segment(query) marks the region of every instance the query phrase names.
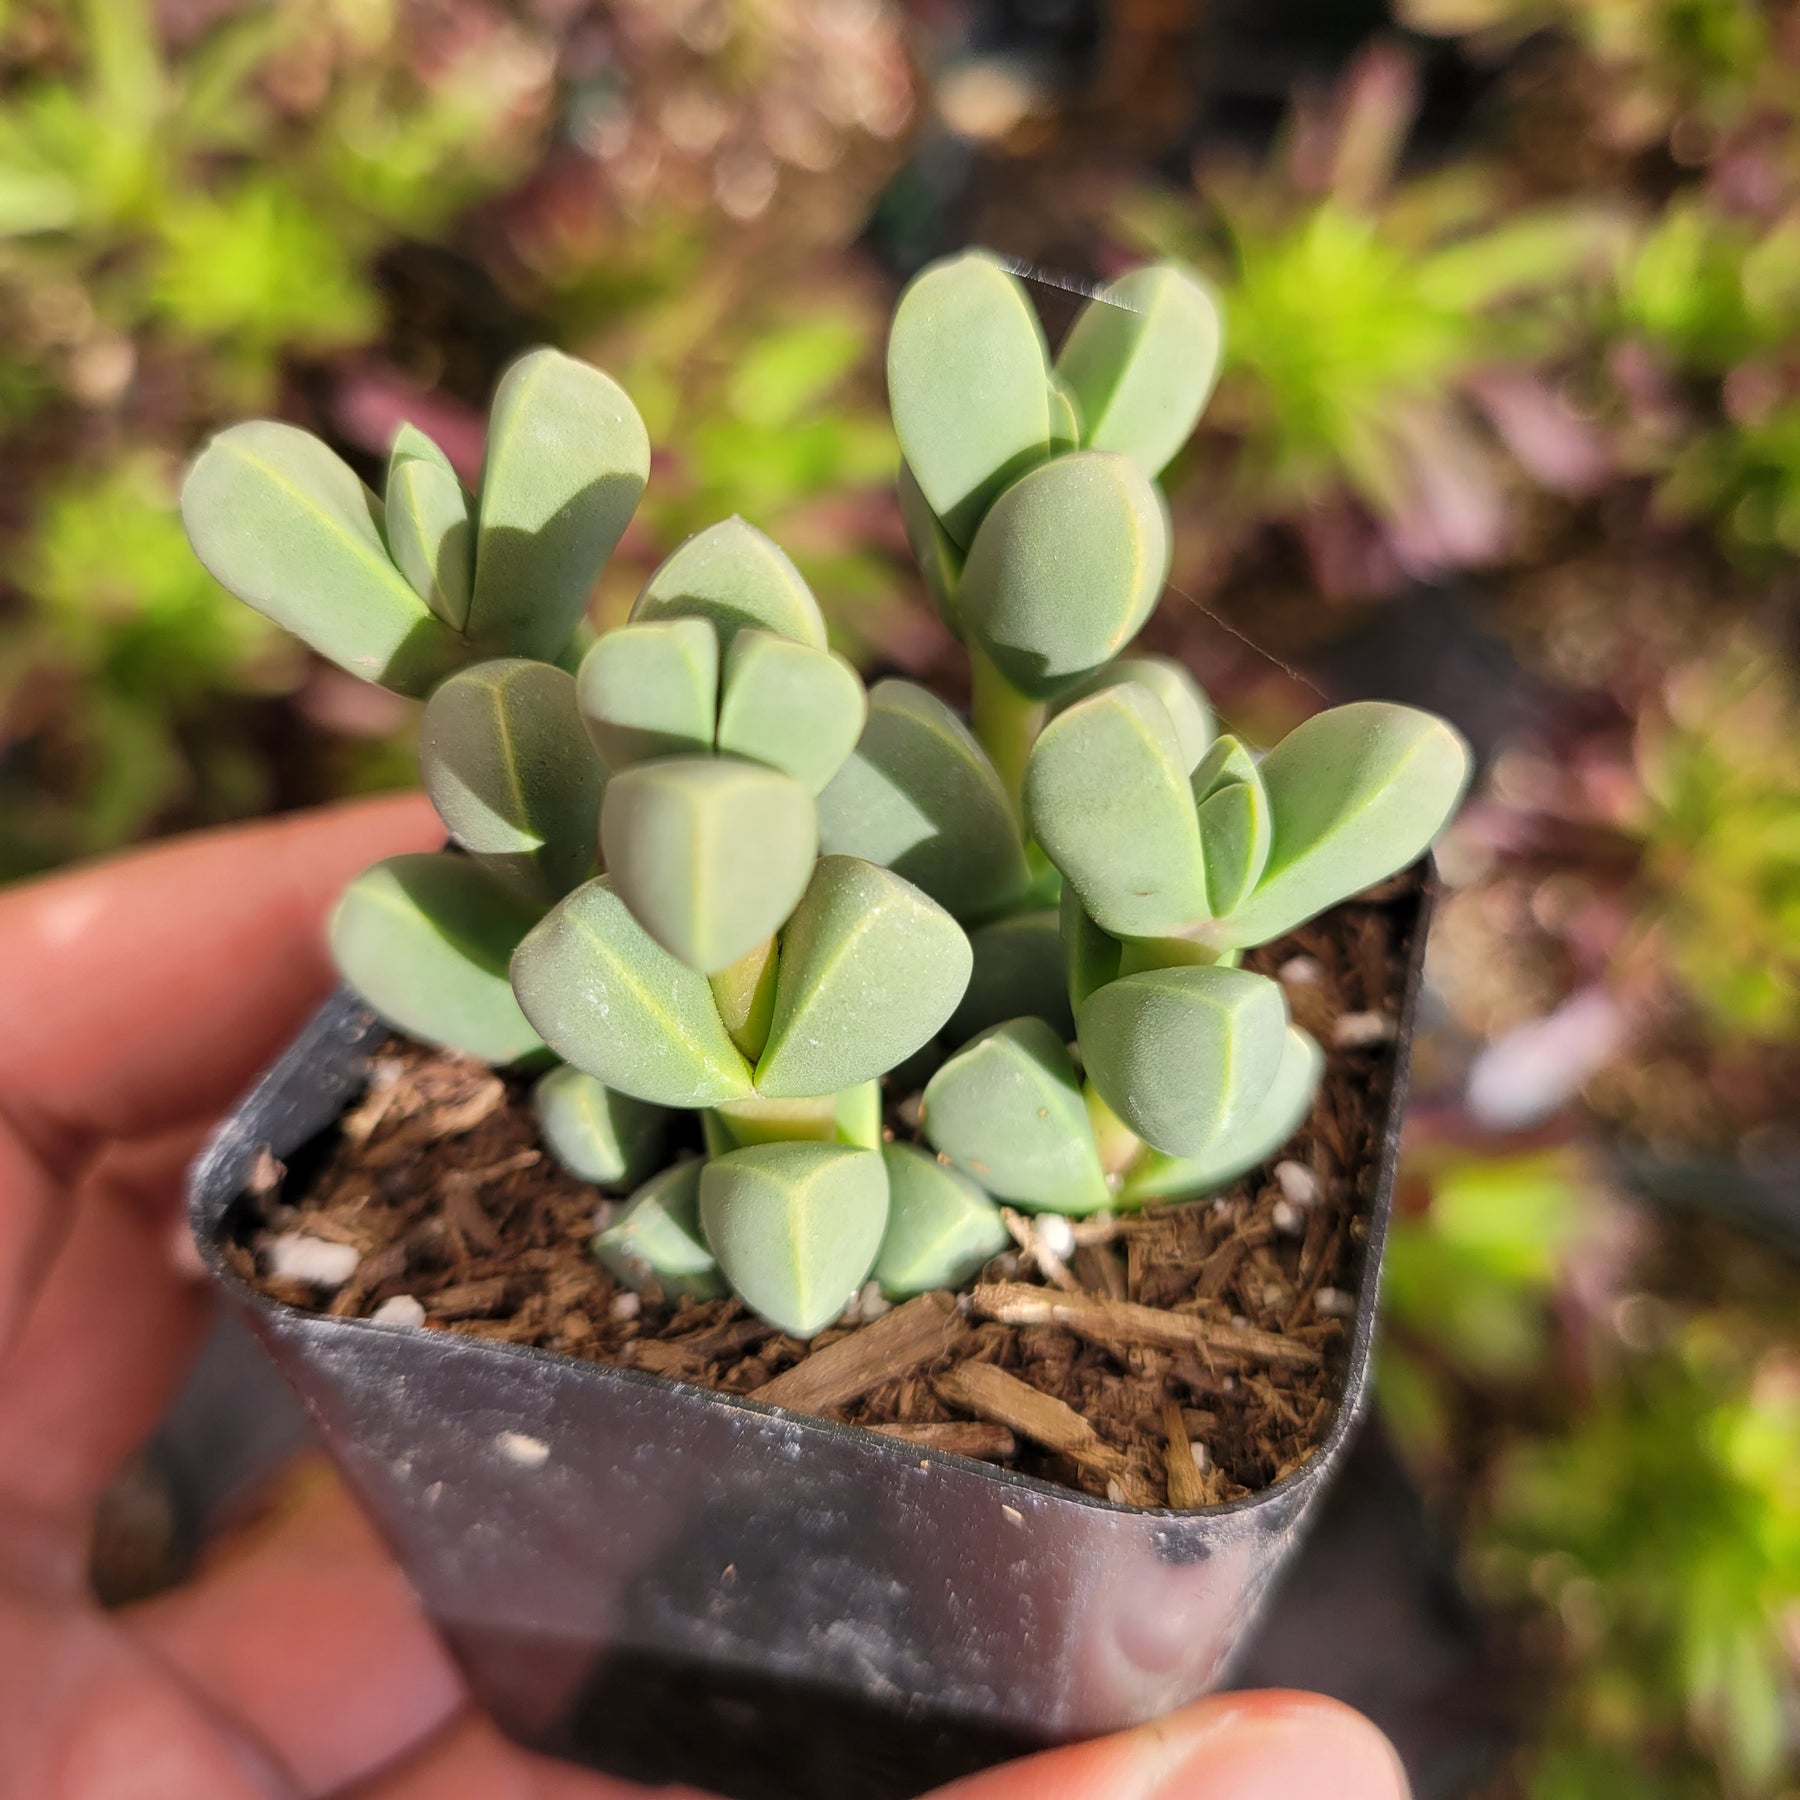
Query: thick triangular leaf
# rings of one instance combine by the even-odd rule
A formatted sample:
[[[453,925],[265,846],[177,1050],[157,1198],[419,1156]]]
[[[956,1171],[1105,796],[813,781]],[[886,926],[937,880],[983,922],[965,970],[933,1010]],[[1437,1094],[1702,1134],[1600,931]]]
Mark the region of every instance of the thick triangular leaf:
[[[1195,1200],[1216,1193],[1276,1154],[1298,1130],[1311,1108],[1324,1067],[1324,1055],[1315,1041],[1297,1026],[1288,1026],[1277,1072],[1261,1102],[1231,1133],[1198,1156],[1179,1159],[1146,1149],[1126,1172],[1120,1198],[1123,1205],[1140,1206],[1154,1199]]]
[[[890,404],[903,455],[930,507],[956,542],[967,545],[989,504],[1014,477],[1049,454],[1051,422],[1048,356],[1040,324],[1022,285],[985,252],[969,252],[931,264],[910,282],[895,310],[886,357]]]
[[[574,679],[554,666],[525,659],[497,659],[462,671],[438,687],[425,709],[420,730],[420,763],[427,792],[453,838],[492,874],[528,900],[547,905],[594,873],[604,770],[589,743],[576,708]]]
[[[686,1296],[701,1299],[721,1298],[727,1291],[725,1280],[704,1238],[699,1217],[702,1162],[691,1158],[655,1174],[634,1194],[614,1223],[596,1236],[593,1249],[599,1261],[623,1284],[639,1292],[657,1292],[670,1301]]]
[[[512,959],[512,986],[527,1017],[559,1056],[613,1089],[659,1105],[697,1109],[744,1097],[753,1092],[749,1069],[720,1020],[706,978],[659,946],[632,916],[605,876],[570,894],[527,935]]]
[[[810,589],[794,564],[772,540],[742,519],[734,516],[696,533],[679,546],[653,573],[633,606],[632,621],[687,617],[710,620],[726,649],[738,630],[754,626],[823,650],[827,646],[824,618]]]
[[[1263,1101],[1281,1063],[1288,1020],[1284,996],[1275,981],[1240,969],[1191,965],[1130,974],[1096,991],[1077,1010],[1079,1040],[1087,1076],[1113,1111],[1152,1147],[1169,1155],[1196,1156],[1232,1139]]]
[[[1011,1239],[996,1204],[976,1183],[911,1144],[893,1143],[882,1148],[889,1184],[889,1221],[872,1274],[887,1296],[896,1299],[940,1289],[957,1290],[989,1260],[1010,1246]]]
[[[1454,728],[1432,714],[1388,703],[1362,702],[1322,712],[1295,729],[1262,760],[1259,771],[1269,799],[1273,835],[1266,867],[1251,897],[1206,932],[1211,942],[1245,947],[1267,942],[1421,857],[1454,813],[1470,777],[1471,759],[1467,744]]]
[[[1036,1016],[1048,1022],[1065,1041],[1073,1037],[1074,1026],[1066,979],[1058,912],[1051,907],[1011,915],[969,930],[973,967],[969,986],[943,1033],[950,1042],[960,1043],[996,1024],[1023,1016]]]
[[[777,1099],[835,1092],[874,1078],[900,1063],[931,1039],[948,1019],[966,988],[972,963],[968,939],[952,917],[923,893],[890,871],[850,856],[823,856],[782,937],[774,1017],[756,1075],[757,1092]]]
[[[1080,312],[1057,353],[1056,370],[1079,400],[1086,446],[1129,454],[1148,477],[1155,478],[1191,435],[1217,380],[1222,348],[1222,320],[1213,294],[1194,274],[1177,264],[1165,263],[1136,269],[1103,288]]]
[[[642,760],[671,755],[704,755],[713,748],[719,691],[719,650],[716,632],[706,620],[689,618],[627,625],[598,637],[582,660],[577,680],[578,703],[588,730],[608,768],[616,772]]]
[[[387,541],[394,563],[433,612],[455,631],[466,627],[472,591],[475,547],[472,502],[447,457],[429,437],[411,425],[402,425],[391,448],[384,498]]]
[[[629,521],[648,478],[649,444],[643,423],[623,389],[602,372],[552,349],[540,348],[515,361],[500,380],[490,414],[479,498],[476,567],[467,631],[491,654],[518,654],[550,662],[559,655],[585,611],[598,575]]]
[[[391,561],[382,537],[380,505],[352,470],[319,440],[294,426],[254,420],[222,431],[210,441],[188,472],[180,498],[184,523],[198,559],[228,590],[349,672],[407,695],[421,696],[465,657],[462,641],[427,606]]]
[[[1165,706],[1143,685],[1128,684],[1104,689],[1057,714],[1033,745],[1023,790],[1026,817],[1033,836],[1102,928],[1117,936],[1172,937],[1208,914],[1199,830],[1181,748]]]
[[[1168,712],[1185,768],[1192,770],[1198,765],[1214,741],[1215,724],[1210,702],[1185,667],[1173,659],[1151,654],[1123,655],[1077,686],[1059,701],[1057,711],[1104,689],[1134,682],[1149,689],[1162,703]]]
[[[769,938],[792,913],[811,877],[818,845],[812,796],[795,779],[763,765],[722,757],[665,759],[636,765],[610,778],[600,814],[603,858],[619,894],[656,941],[706,976],[723,971]]]
[[[783,1143],[740,1149],[706,1163],[700,1186],[700,1215],[706,1239],[734,1291],[756,1313],[792,1336],[809,1337],[838,1317],[868,1275],[880,1246],[888,1211],[888,1185],[884,1164],[877,1151],[816,1143]]]
[[[667,1116],[663,1110],[608,1088],[588,1074],[564,1064],[540,1078],[533,1091],[533,1107],[539,1132],[560,1165],[580,1180],[608,1189],[628,1187],[642,1180],[655,1165],[662,1149]]]
[[[1053,697],[1114,657],[1136,635],[1155,605],[1169,567],[1170,537],[1166,508],[1159,492],[1128,457],[1084,451],[1062,456],[1022,476],[996,499],[975,535],[957,592],[965,634],[976,640],[1019,693],[1040,699]]]
[[[718,712],[716,747],[720,752],[759,761],[791,775],[815,795],[823,789],[851,753],[864,726],[868,704],[862,682],[853,667],[839,656],[763,630],[746,628],[738,633],[726,653]]]
[[[1017,903],[1031,879],[1020,834],[998,774],[966,725],[946,704],[913,683],[888,679],[870,691],[868,721],[854,751],[818,800],[821,846],[828,852],[855,856],[891,868],[963,920],[982,918]]]
[[[1197,806],[1225,787],[1237,783],[1253,784],[1259,781],[1256,759],[1246,746],[1235,736],[1228,734],[1216,738],[1193,768],[1189,783]]]
[[[1225,784],[1199,806],[1198,820],[1210,910],[1220,918],[1229,914],[1253,888],[1267,862],[1272,834],[1268,803],[1260,780]]]
[[[939,1069],[925,1088],[922,1128],[930,1144],[992,1195],[1023,1206],[1083,1215],[1111,1204],[1074,1067],[1062,1040],[1042,1020],[1027,1018],[1001,1024],[963,1048]]]
[[[442,852],[399,856],[375,865],[349,884],[331,916],[329,935],[333,956],[345,980],[385,1022],[419,1041],[446,1047],[500,1066],[542,1050],[542,1040],[521,1011],[507,980],[509,958],[538,915],[501,888],[469,858]]]

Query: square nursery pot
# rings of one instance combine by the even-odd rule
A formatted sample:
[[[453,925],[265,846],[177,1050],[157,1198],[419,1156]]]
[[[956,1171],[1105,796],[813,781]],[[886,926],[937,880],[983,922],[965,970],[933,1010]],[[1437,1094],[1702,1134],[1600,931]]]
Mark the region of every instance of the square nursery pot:
[[[534,1748],[645,1782],[683,1782],[740,1800],[907,1796],[1012,1755],[1141,1723],[1218,1686],[1340,1462],[1364,1403],[1432,883],[1417,887],[1391,1076],[1341,1404],[1319,1453],[1279,1483],[1238,1501],[1194,1511],[1140,1510],[863,1430],[650,1375],[502,1343],[304,1313],[249,1290],[222,1255],[234,1210],[264,1149],[285,1160],[332,1127],[362,1089],[368,1053],[387,1033],[352,997],[334,997],[222,1128],[191,1173],[191,1221],[203,1254],[310,1411],[333,1458],[380,1528],[480,1699],[508,1734]]]

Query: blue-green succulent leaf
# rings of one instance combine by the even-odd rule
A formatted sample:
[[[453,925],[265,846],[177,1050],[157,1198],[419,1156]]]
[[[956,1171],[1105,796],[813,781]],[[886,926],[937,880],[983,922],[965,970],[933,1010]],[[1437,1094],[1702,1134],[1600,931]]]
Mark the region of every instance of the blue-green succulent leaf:
[[[538,914],[501,887],[468,857],[440,852],[398,856],[372,866],[348,886],[333,912],[329,927],[330,946],[343,978],[386,1023],[416,1039],[502,1066],[543,1050],[543,1041],[521,1011],[507,982],[508,960]]]
[[[1063,1042],[1045,1021],[1025,1017],[995,1027],[961,1049],[936,1072],[925,1088],[922,1127],[931,1145],[996,1198],[1033,1208],[1083,1215],[1110,1206],[1112,1197],[1103,1173],[1074,1068]]]

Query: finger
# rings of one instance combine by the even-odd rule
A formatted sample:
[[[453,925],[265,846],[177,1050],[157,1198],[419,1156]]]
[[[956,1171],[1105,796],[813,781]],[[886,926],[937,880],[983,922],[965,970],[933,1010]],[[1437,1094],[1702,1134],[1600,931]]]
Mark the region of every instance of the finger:
[[[208,1289],[178,1276],[170,1258],[165,1218],[146,1204],[137,1184],[148,1169],[165,1160],[174,1146],[102,1160],[57,1202],[41,1195],[48,1210],[70,1221],[67,1237],[20,1317],[10,1348],[0,1348],[0,1488],[15,1504],[69,1529],[84,1528],[89,1509],[117,1467],[148,1435],[199,1341],[212,1307]],[[14,1166],[14,1175],[24,1183],[44,1180],[31,1165]],[[5,1190],[9,1206],[22,1190]]]
[[[1396,1752],[1373,1724],[1343,1704],[1317,1695],[1270,1691],[1212,1697],[1131,1732],[1045,1753],[970,1778],[939,1791],[936,1800],[1252,1800],[1407,1800],[1409,1788]]]
[[[188,1585],[122,1614],[123,1626],[224,1714],[235,1720],[285,1769],[297,1792],[311,1796],[337,1792],[411,1752],[443,1727],[465,1702],[460,1680],[393,1562],[336,1479],[314,1460],[285,1489],[285,1500],[258,1526],[226,1544]]]
[[[293,1800],[292,1793],[254,1744],[240,1738],[156,1663],[119,1637],[99,1611],[9,1593],[0,1599],[0,1742],[0,1794],[11,1800],[147,1800],[151,1796],[185,1800]]]
[[[651,1790],[538,1757],[507,1742],[488,1719],[470,1711],[408,1763],[357,1791],[353,1800],[702,1800],[690,1790],[661,1787]]]
[[[422,798],[408,794],[185,839],[0,895],[0,990],[14,1025],[0,1043],[0,1105],[32,1149],[57,1173],[97,1137],[140,1136],[219,1108],[270,1058],[330,983],[321,922],[348,878],[379,857],[440,842],[443,834]]]

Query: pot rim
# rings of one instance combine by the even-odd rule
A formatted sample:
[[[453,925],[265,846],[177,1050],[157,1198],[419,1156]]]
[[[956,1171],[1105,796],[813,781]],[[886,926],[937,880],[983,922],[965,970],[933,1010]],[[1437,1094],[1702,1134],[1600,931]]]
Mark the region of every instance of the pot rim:
[[[944,1463],[1045,1502],[1061,1502],[1101,1513],[1173,1520],[1219,1520],[1249,1513],[1311,1487],[1337,1463],[1364,1409],[1379,1309],[1380,1277],[1391,1218],[1393,1191],[1428,928],[1439,889],[1435,860],[1429,856],[1413,867],[1420,877],[1393,1042],[1394,1074],[1384,1108],[1384,1127],[1376,1156],[1377,1176],[1358,1280],[1355,1321],[1333,1421],[1325,1436],[1299,1466],[1273,1483],[1234,1500],[1188,1509],[1132,1506],[953,1452],[930,1450],[864,1427],[615,1364],[586,1360],[529,1345],[466,1337],[470,1352],[495,1356],[659,1392],[675,1391],[840,1442],[862,1455],[916,1466],[922,1461]],[[323,1047],[316,1041],[349,1033],[354,1041],[340,1047],[355,1051],[381,1024],[347,987],[338,987],[209,1137],[187,1174],[188,1219],[195,1243],[210,1274],[245,1308],[279,1322],[274,1328],[388,1333],[418,1328],[377,1325],[373,1320],[313,1313],[266,1296],[243,1280],[221,1251],[222,1226],[242,1193],[242,1180],[232,1178],[228,1198],[218,1199],[233,1165],[269,1147],[266,1139],[250,1139],[241,1121],[257,1099],[288,1075],[288,1065]]]

